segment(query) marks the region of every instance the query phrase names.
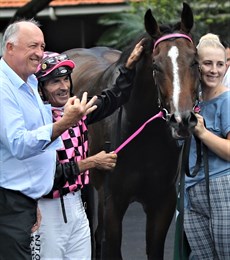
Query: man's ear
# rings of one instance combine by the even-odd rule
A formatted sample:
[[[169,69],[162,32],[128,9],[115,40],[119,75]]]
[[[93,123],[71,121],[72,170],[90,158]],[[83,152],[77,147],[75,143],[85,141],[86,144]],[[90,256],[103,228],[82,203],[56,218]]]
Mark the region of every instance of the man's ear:
[[[13,50],[14,46],[14,43],[10,42],[7,42],[6,44],[6,48],[9,53]]]

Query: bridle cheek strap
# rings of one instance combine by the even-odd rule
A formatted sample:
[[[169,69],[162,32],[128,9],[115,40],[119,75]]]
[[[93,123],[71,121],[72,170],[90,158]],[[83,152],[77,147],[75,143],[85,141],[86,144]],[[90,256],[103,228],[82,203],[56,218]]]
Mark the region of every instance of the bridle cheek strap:
[[[172,33],[174,34],[169,34],[161,37],[155,42],[153,50],[154,49],[155,49],[158,44],[163,41],[168,39],[175,38],[183,38],[187,39],[192,43],[193,43],[192,39],[188,35],[179,33]]]

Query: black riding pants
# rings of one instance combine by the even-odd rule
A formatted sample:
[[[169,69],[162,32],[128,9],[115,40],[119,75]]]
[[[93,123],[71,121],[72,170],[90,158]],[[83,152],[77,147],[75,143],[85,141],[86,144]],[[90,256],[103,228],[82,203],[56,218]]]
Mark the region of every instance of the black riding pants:
[[[0,260],[31,260],[30,239],[31,241],[31,229],[36,221],[37,201],[30,198],[17,191],[8,190],[0,187]]]

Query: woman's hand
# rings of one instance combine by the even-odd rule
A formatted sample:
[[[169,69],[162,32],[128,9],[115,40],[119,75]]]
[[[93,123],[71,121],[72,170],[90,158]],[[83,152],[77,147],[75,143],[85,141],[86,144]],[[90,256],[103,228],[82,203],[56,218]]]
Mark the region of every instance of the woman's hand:
[[[208,131],[205,126],[204,122],[204,118],[199,114],[196,113],[195,115],[196,115],[198,122],[197,120],[197,125],[196,125],[194,130],[194,134],[201,139],[202,135],[203,134],[207,131]]]

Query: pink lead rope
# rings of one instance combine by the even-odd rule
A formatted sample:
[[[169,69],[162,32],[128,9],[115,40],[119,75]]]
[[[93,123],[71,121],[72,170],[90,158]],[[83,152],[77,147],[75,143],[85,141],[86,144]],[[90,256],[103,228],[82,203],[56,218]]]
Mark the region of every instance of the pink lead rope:
[[[113,152],[117,154],[120,150],[121,150],[133,139],[142,131],[147,124],[157,118],[163,118],[163,114],[164,115],[162,111],[159,112],[159,113],[149,119],[138,129],[128,138]]]

